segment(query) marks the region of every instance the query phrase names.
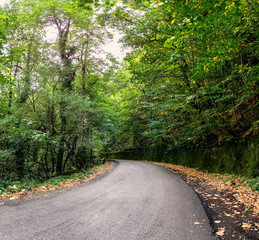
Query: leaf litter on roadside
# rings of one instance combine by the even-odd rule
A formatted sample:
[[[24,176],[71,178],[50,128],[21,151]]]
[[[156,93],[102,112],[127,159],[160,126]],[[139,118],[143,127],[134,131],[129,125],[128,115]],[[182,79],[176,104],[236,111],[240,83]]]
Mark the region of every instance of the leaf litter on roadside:
[[[233,239],[258,240],[259,238],[258,224],[259,204],[259,193],[249,186],[245,180],[238,182],[241,178],[237,176],[222,174],[213,174],[195,169],[178,165],[162,163],[152,162],[153,163],[167,168],[171,171],[185,180],[196,192],[199,196],[211,220],[216,236],[223,240]],[[254,187],[257,184],[253,184]]]
[[[113,162],[107,162],[103,165],[97,166],[93,168],[90,172],[85,174],[81,173],[81,174],[76,173],[63,180],[62,179],[62,178],[57,180],[55,179],[50,179],[43,183],[37,186],[33,187],[25,188],[19,188],[16,186],[8,186],[8,188],[1,194],[0,195],[0,200],[11,200],[11,201],[20,199],[22,197],[29,197],[39,193],[42,193],[60,189],[67,188],[72,188],[70,187],[76,186],[82,183],[88,182],[103,174],[110,169],[111,169],[114,164]],[[10,192],[8,192],[8,189],[14,189]]]

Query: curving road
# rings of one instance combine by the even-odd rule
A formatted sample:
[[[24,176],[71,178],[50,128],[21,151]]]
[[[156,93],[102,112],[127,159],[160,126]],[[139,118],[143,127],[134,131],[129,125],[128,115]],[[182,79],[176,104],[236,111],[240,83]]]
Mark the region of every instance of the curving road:
[[[134,240],[138,239],[163,240],[216,240],[212,235],[212,230],[205,212],[196,194],[185,182],[167,170],[159,166],[143,162],[120,160],[118,166],[110,173],[99,180],[72,190],[25,202],[0,206],[0,240],[87,240]]]

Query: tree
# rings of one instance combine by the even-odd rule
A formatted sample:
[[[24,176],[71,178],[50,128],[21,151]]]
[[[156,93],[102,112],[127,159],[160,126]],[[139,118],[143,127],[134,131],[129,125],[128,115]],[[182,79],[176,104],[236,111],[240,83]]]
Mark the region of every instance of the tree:
[[[166,144],[170,146],[182,146],[186,144],[194,145],[205,144],[223,145],[229,142],[237,142],[242,138],[252,133],[256,134],[258,130],[258,110],[257,112],[258,87],[256,83],[258,79],[258,32],[257,28],[258,20],[255,11],[257,4],[250,6],[251,1],[234,1],[230,0],[225,2],[211,1],[204,3],[197,1],[173,1],[175,2],[160,1],[150,5],[145,10],[140,6],[141,13],[136,17],[137,21],[128,18],[126,13],[121,13],[116,9],[113,16],[119,15],[125,33],[124,44],[135,48],[127,58],[128,64],[127,68],[132,75],[131,79],[135,86],[143,90],[143,97],[139,105],[145,106],[145,111],[141,110],[139,114],[147,120],[149,129],[139,133],[140,136],[148,136],[157,144]]]
[[[101,105],[104,83],[102,83],[110,70],[102,61],[95,56],[99,46],[109,34],[98,21],[93,4],[84,2],[83,6],[76,2],[56,0],[48,1],[43,0],[37,1],[15,1],[4,10],[9,17],[8,26],[13,26],[6,32],[6,42],[3,46],[5,53],[9,60],[3,63],[7,69],[12,70],[4,77],[12,80],[11,84],[3,82],[6,97],[5,106],[8,101],[9,93],[13,102],[9,107],[10,113],[8,117],[5,113],[0,124],[0,140],[1,174],[7,177],[9,172],[13,172],[12,179],[16,176],[20,178],[27,174],[36,177],[48,176],[55,172],[61,172],[67,169],[76,168],[80,169],[92,166],[95,160],[95,155],[100,153],[106,139],[104,126],[109,124],[97,119],[109,121],[106,111]],[[53,40],[47,35],[47,31],[52,31],[57,37]]]

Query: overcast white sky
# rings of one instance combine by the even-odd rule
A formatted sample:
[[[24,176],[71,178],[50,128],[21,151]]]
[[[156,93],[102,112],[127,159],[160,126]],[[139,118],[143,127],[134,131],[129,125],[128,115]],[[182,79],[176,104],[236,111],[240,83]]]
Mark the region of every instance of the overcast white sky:
[[[122,44],[118,42],[121,36],[118,32],[115,31],[114,38],[110,43],[108,43],[103,46],[104,51],[111,53],[120,61],[122,61],[128,51],[123,51],[123,49]],[[10,2],[10,0],[9,0],[0,0],[0,6],[5,6],[3,5]]]
[[[3,6],[4,6],[4,4],[9,2],[11,0],[0,0],[0,5]]]

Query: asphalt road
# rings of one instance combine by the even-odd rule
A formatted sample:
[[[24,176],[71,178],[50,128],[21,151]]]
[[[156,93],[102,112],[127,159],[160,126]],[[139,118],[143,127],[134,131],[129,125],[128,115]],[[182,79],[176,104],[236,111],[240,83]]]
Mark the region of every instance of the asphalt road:
[[[96,240],[133,240],[137,239],[174,240],[214,240],[208,219],[199,199],[192,189],[182,180],[164,168],[149,163],[121,160],[112,172],[99,180],[72,190],[29,201],[22,202],[17,204],[7,204],[0,206],[0,240],[81,240],[85,239]]]

